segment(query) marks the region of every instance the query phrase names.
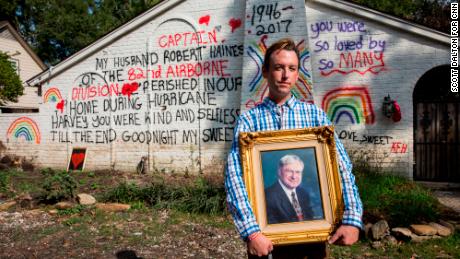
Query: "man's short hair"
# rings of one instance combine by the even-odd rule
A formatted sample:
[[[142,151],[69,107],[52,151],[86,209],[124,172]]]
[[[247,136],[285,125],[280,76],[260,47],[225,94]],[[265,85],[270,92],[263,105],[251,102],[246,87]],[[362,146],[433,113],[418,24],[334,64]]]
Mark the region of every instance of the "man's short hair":
[[[289,38],[285,38],[277,41],[270,46],[267,50],[264,57],[263,68],[266,71],[268,71],[270,66],[270,58],[273,52],[280,50],[294,51],[295,52],[299,62],[299,68],[300,66],[300,56],[299,51],[295,44],[293,40]]]
[[[286,165],[286,164],[290,164],[294,162],[300,162],[304,168],[304,162],[296,155],[292,154],[288,154],[288,155],[283,156],[279,161],[278,167],[279,169]]]

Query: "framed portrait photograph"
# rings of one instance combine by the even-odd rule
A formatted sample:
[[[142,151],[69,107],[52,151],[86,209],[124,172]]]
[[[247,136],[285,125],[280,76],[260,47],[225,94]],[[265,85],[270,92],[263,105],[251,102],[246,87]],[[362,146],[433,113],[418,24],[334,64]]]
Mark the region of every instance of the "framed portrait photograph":
[[[326,241],[340,221],[343,211],[343,204],[334,137],[334,130],[332,126],[290,130],[251,132],[240,133],[239,141],[244,177],[249,199],[262,232],[266,236],[275,244],[288,244]]]

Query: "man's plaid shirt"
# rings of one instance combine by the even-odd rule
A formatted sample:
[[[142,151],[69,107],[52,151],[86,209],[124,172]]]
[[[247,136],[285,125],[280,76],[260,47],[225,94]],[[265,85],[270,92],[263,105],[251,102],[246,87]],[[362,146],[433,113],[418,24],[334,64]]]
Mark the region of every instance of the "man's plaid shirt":
[[[270,98],[265,98],[263,102],[240,116],[235,127],[233,143],[228,157],[225,180],[225,186],[227,193],[227,201],[229,209],[232,215],[237,229],[242,239],[247,240],[248,236],[260,230],[249,202],[247,193],[243,179],[238,142],[239,132],[267,131],[272,130],[304,128],[323,126],[332,124],[325,113],[315,105],[299,101],[293,96],[284,104],[278,107]],[[355,226],[362,229],[362,205],[352,172],[352,164],[341,142],[335,133],[335,140],[338,153],[338,158],[339,170],[341,175],[343,196],[345,206],[342,224]]]

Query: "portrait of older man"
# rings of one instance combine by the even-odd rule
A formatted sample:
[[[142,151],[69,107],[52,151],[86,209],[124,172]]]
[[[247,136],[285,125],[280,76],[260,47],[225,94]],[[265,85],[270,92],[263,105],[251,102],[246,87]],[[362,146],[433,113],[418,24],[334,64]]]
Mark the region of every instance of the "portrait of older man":
[[[282,157],[279,161],[277,172],[278,179],[276,180],[274,184],[265,189],[266,203],[266,207],[268,224],[285,223],[309,220],[313,219],[313,209],[310,202],[308,192],[305,188],[301,186],[304,167],[304,163],[297,155],[289,154]]]

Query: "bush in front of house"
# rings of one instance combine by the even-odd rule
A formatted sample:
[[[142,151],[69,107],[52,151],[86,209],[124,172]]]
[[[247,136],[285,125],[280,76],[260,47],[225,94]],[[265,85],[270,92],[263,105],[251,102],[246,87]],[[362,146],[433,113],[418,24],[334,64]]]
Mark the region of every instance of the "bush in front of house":
[[[77,182],[74,177],[71,176],[70,173],[63,170],[57,171],[50,169],[45,169],[41,171],[46,177],[41,187],[42,187],[43,191],[42,198],[45,202],[50,203],[57,202],[63,200],[67,200],[71,199],[75,197],[75,192],[77,188]]]
[[[168,208],[191,213],[202,213],[214,215],[223,214],[226,208],[225,197],[225,191],[223,186],[217,186],[210,183],[206,180],[198,177],[193,185],[177,186],[171,184],[167,184],[163,182],[157,182],[145,187],[141,187],[131,183],[123,183],[108,191],[102,198],[102,200],[114,202],[132,203],[135,202],[143,202],[156,208]]]
[[[355,173],[357,183],[364,208],[364,219],[371,220],[378,218],[382,218],[388,221],[391,226],[406,226],[424,221],[433,221],[437,219],[439,215],[439,203],[429,190],[412,181],[405,178],[388,173],[379,173],[367,170],[367,171]]]

